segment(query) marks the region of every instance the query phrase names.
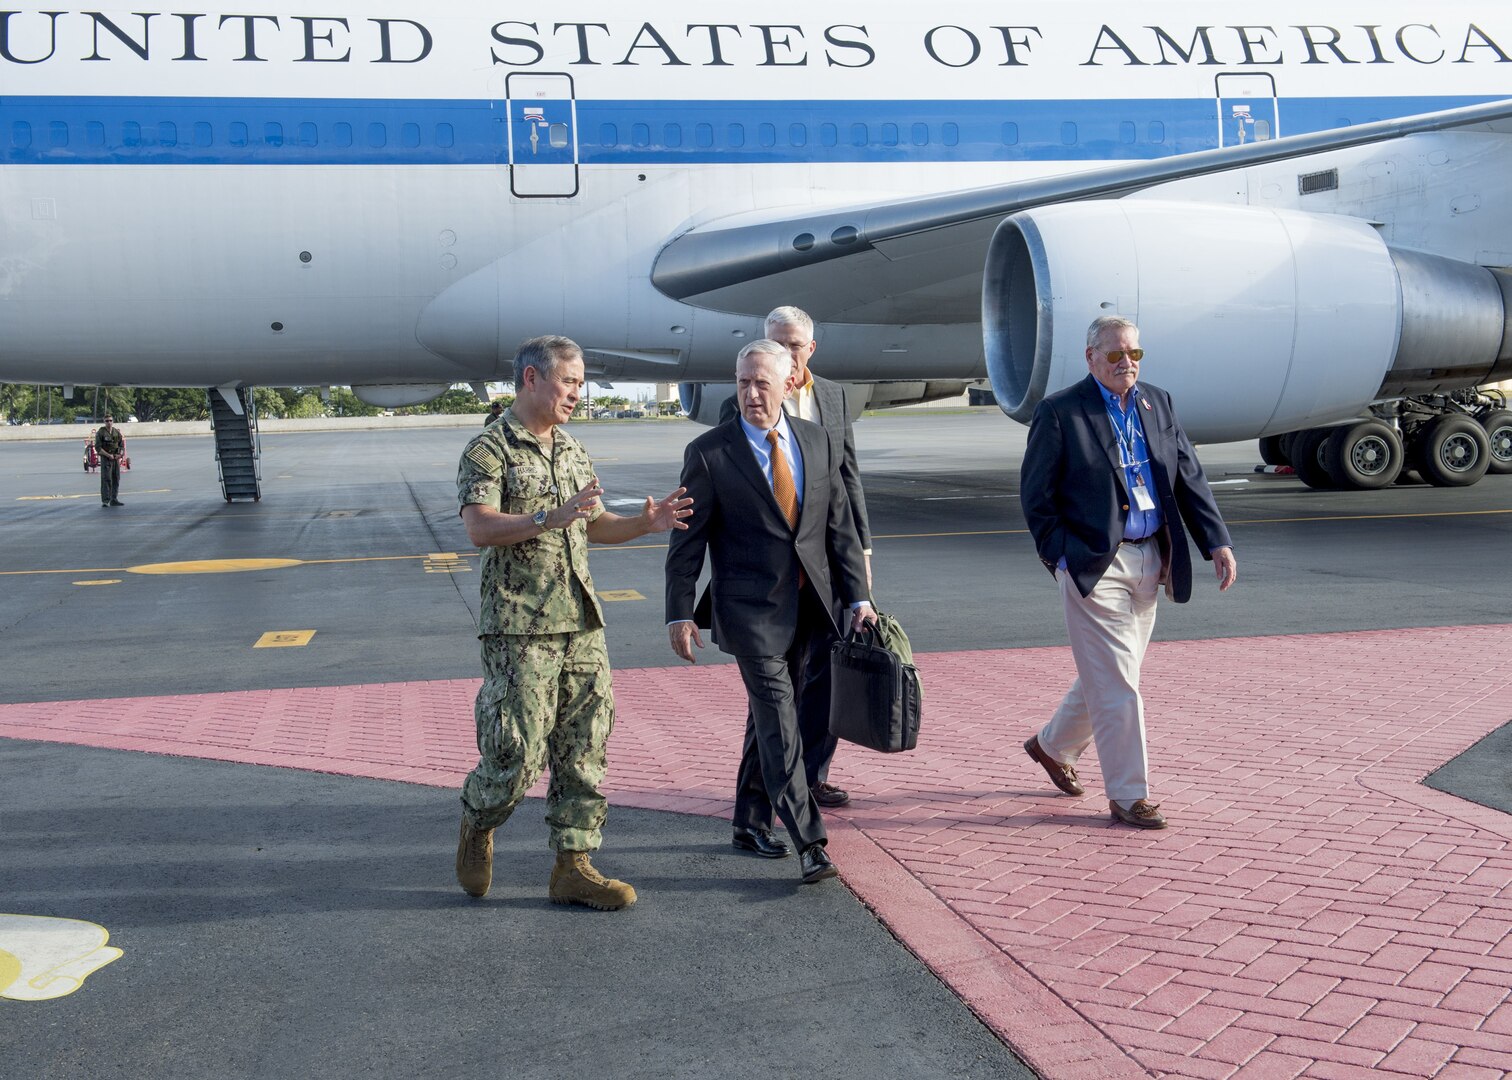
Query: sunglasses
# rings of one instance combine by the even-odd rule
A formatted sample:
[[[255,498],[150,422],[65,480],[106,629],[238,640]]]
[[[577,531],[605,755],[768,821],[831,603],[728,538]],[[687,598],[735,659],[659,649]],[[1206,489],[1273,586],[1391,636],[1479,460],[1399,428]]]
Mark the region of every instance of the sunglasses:
[[[1114,350],[1108,351],[1097,349],[1095,351],[1101,352],[1110,363],[1117,364],[1126,356],[1136,363],[1142,360],[1146,350],[1139,348],[1124,350]]]

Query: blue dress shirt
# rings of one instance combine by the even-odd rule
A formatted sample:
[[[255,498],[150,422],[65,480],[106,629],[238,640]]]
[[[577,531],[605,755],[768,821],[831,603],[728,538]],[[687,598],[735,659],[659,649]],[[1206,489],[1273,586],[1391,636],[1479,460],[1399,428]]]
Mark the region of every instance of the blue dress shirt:
[[[791,428],[784,413],[779,412],[779,418],[775,428],[778,434],[778,442],[792,476],[800,509],[803,503],[804,483],[804,466],[801,451],[792,435]],[[767,440],[767,432],[752,425],[741,415],[738,420],[768,484],[772,484],[771,447]]]
[[[1141,393],[1137,386],[1130,390],[1127,410],[1120,403],[1118,395],[1099,385],[1117,441],[1120,459],[1124,470],[1124,483],[1129,496],[1129,509],[1124,528],[1124,538],[1133,540],[1147,537],[1159,530],[1164,521],[1153,479],[1141,413],[1144,409]],[[1132,493],[1139,482],[1143,484],[1153,503],[1152,509],[1140,510]]]

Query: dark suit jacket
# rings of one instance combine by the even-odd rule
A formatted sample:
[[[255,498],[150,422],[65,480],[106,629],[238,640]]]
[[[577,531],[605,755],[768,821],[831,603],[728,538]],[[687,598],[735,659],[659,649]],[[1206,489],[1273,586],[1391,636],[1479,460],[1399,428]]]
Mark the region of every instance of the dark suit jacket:
[[[850,504],[852,520],[863,550],[871,550],[872,542],[863,488],[860,477],[855,448],[854,430],[847,406],[844,390],[840,385],[811,372],[813,377],[815,401],[819,424],[829,433],[841,457],[841,475]],[[722,424],[738,415],[738,405],[733,395],[722,404],[719,420]]]
[[[843,606],[868,598],[863,559],[831,440],[819,426],[791,417],[787,419],[804,460],[804,490],[797,530],[790,529],[737,419],[728,421],[694,439],[687,448],[680,482],[693,502],[687,530],[673,530],[666,560],[666,621],[695,619],[695,591],[706,553],[713,569],[710,590],[713,638],[723,652],[739,656],[779,656],[785,654],[795,638],[799,607],[799,564],[829,613],[838,635]]]
[[[1108,416],[1099,384],[1090,374],[1082,382],[1045,397],[1034,412],[1021,473],[1021,505],[1040,558],[1053,570],[1062,556],[1082,595],[1086,597],[1111,564],[1124,531],[1130,500],[1119,458],[1118,440]],[[1190,597],[1192,576],[1185,524],[1206,559],[1215,548],[1232,544],[1193,447],[1174,414],[1168,392],[1141,381],[1138,388],[1150,407],[1139,412],[1149,450],[1154,484],[1167,531],[1161,546],[1168,563],[1168,590],[1173,600],[1184,603]]]

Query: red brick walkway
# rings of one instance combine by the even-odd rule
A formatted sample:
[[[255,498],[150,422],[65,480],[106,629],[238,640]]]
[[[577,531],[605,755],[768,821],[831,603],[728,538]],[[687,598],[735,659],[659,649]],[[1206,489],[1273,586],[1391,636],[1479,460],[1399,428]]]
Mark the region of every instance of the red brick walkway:
[[[842,748],[835,772],[857,796],[852,808],[832,814],[832,850],[850,888],[1045,1077],[1503,1077],[1512,1071],[1512,818],[1422,786],[1420,779],[1512,716],[1512,625],[1155,644],[1145,674],[1157,797],[1174,828],[1145,834],[1109,824],[1094,760],[1082,762],[1090,793],[1079,801],[1056,794],[1019,744],[1051,710],[1069,678],[1067,649],[942,653],[920,658],[926,682],[926,732],[917,753],[891,757]],[[472,764],[471,680],[0,706],[0,735],[220,759],[453,786]],[[615,674],[620,719],[611,748],[611,786],[616,804],[718,815],[727,811],[744,707],[733,667],[626,670]]]

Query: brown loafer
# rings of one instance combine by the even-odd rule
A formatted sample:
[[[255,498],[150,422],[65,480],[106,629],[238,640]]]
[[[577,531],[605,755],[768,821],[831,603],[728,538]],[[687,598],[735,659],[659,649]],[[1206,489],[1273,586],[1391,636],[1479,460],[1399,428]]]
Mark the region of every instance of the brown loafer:
[[[1045,752],[1039,743],[1037,735],[1033,735],[1023,744],[1026,752],[1031,758],[1042,766],[1055,786],[1066,794],[1077,796],[1085,795],[1085,790],[1078,780],[1074,767],[1056,762]]]
[[[1158,804],[1153,804],[1143,799],[1135,800],[1127,810],[1114,801],[1109,802],[1111,816],[1114,821],[1145,829],[1164,829],[1168,827],[1167,820],[1158,812]]]

